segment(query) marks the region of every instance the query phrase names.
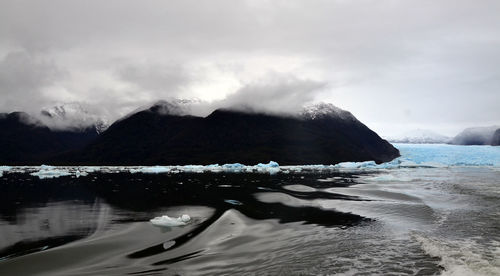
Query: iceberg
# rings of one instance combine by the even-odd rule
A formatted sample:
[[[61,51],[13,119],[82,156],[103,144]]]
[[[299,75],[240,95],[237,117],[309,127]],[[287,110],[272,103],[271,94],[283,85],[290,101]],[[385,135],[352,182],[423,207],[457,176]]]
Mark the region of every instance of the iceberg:
[[[226,164],[222,165],[222,167],[224,170],[225,171],[237,172],[242,170],[245,169],[246,166],[242,164],[238,163],[234,163],[230,164]]]
[[[191,219],[190,215],[184,214],[183,215],[177,218],[173,218],[168,216],[169,215],[165,215],[151,219],[150,221],[153,225],[163,227],[167,227],[180,226],[187,225]]]
[[[257,167],[266,168],[278,168],[279,166],[279,164],[277,162],[271,161],[270,162],[266,164],[260,163],[256,165]]]

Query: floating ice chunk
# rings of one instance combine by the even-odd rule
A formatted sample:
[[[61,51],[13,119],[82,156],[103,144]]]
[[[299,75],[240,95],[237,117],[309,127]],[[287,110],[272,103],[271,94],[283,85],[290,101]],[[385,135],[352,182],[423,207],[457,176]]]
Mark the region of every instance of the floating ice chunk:
[[[201,173],[205,171],[205,166],[201,165],[185,165],[180,167],[180,170],[184,172],[190,172]]]
[[[260,163],[255,166],[259,167],[270,168],[274,168],[279,167],[279,164],[278,163],[274,161],[270,161],[270,162],[266,164]]]
[[[228,199],[223,201],[226,201],[224,202],[234,205],[243,205],[243,203],[241,203],[241,202],[237,200]]]
[[[242,164],[238,163],[234,163],[232,164],[226,164],[222,165],[222,168],[226,171],[230,171],[235,172],[243,170],[246,166]]]
[[[12,169],[11,168],[10,166],[0,166],[0,177],[2,177],[4,172],[6,172]]]
[[[280,168],[278,163],[273,161],[270,161],[270,162],[266,164],[260,163],[256,165],[253,167],[256,171],[261,172],[268,172],[272,174],[277,173],[280,171]]]
[[[353,169],[361,168],[374,167],[378,165],[373,161],[366,161],[364,162],[342,162],[335,165],[334,167],[338,168]]]
[[[78,178],[81,176],[86,176],[89,174],[85,171],[76,170],[74,173],[74,175]]]
[[[139,173],[153,174],[166,173],[170,172],[171,169],[169,167],[161,166],[153,166],[151,167],[142,167],[138,169],[130,169],[129,172],[132,173],[136,173],[141,172]]]
[[[173,218],[168,216],[169,215],[164,215],[160,217],[156,217],[150,220],[151,223],[156,226],[166,227],[179,226],[187,225],[187,224],[191,219],[190,215],[184,214],[183,215],[177,218]]]
[[[31,173],[32,176],[37,176],[41,179],[53,178],[57,178],[61,176],[67,176],[72,175],[70,171],[66,169],[60,169],[52,166],[42,165],[39,171]]]

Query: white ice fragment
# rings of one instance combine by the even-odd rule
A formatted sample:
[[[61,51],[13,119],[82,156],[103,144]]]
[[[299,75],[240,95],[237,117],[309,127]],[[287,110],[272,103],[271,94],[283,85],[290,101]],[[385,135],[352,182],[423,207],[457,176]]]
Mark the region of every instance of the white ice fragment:
[[[63,169],[59,169],[52,166],[42,165],[39,171],[31,173],[32,176],[37,176],[41,179],[53,178],[57,178],[61,176],[67,176],[72,174],[67,170]]]
[[[0,177],[2,177],[4,172],[6,172],[12,169],[11,168],[10,166],[0,166]]]
[[[279,164],[278,163],[274,161],[270,161],[269,163],[265,164],[261,163],[257,164],[257,167],[271,168],[275,168],[279,167]]]
[[[204,172],[205,168],[205,166],[201,165],[185,165],[180,167],[180,169],[184,172],[189,172],[200,173]]]
[[[187,225],[187,224],[191,219],[190,215],[184,214],[183,215],[177,218],[173,218],[168,216],[169,215],[164,215],[160,217],[156,217],[150,220],[151,223],[156,226],[167,227],[180,226]]]
[[[279,172],[280,170],[279,164],[277,162],[271,161],[270,162],[266,164],[260,163],[254,166],[252,168],[258,172],[267,172],[271,174],[274,174]]]
[[[339,168],[352,169],[358,168],[375,167],[376,165],[377,164],[373,161],[366,161],[364,162],[342,162],[335,165],[335,167]]]
[[[89,174],[85,171],[76,170],[74,173],[74,175],[78,178],[81,176],[86,176]]]
[[[183,214],[181,217],[181,219],[182,221],[187,223],[188,222],[191,220],[190,216],[186,214]]]
[[[235,172],[243,170],[246,166],[242,164],[238,163],[234,163],[232,164],[226,164],[222,165],[222,168],[226,171],[230,171]]]
[[[169,167],[163,166],[152,166],[150,167],[143,167],[136,169],[129,169],[129,172],[132,173],[139,173],[137,172],[148,174],[153,174],[166,173],[170,172],[171,169]]]

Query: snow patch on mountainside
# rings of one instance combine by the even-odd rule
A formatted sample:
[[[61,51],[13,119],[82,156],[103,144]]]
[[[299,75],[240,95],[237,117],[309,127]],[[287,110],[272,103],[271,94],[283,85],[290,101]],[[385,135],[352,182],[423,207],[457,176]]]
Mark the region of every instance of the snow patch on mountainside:
[[[330,103],[321,102],[321,103],[312,104],[304,106],[304,107],[301,113],[301,116],[307,119],[316,120],[314,119],[319,119],[327,117],[335,117],[345,119],[355,119],[355,117],[349,112],[341,109],[337,107]]]

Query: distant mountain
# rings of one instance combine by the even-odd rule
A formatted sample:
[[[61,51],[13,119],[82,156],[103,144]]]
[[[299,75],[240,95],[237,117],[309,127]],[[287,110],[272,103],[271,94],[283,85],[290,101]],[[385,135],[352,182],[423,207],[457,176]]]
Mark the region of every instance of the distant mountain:
[[[104,132],[109,125],[106,119],[100,117],[94,112],[90,111],[91,107],[77,102],[67,103],[58,105],[43,109],[40,114],[39,119],[51,129],[62,130],[68,130],[79,131],[88,129],[90,127],[94,128],[99,133]]]
[[[347,161],[362,161],[373,160],[377,162],[389,161],[399,156],[399,151],[360,122],[350,113],[337,108],[332,105],[324,104],[311,107],[298,116],[287,116],[220,109],[213,111],[208,117],[197,117],[184,114],[173,103],[161,102],[148,109],[129,116],[114,123],[94,141],[83,149],[53,158],[50,163],[73,164],[131,165],[237,163],[253,164],[272,160],[282,164],[331,164]]]
[[[500,146],[500,128],[496,130],[493,136],[492,140],[491,145],[496,146]]]
[[[398,136],[387,138],[392,143],[399,143],[420,144],[433,144],[448,143],[452,138],[437,133],[432,131],[428,130],[417,129],[417,130],[410,131]]]
[[[78,131],[58,130],[52,130],[41,122],[26,113],[20,112],[7,113],[0,114],[0,164],[19,164],[23,165],[34,164],[38,164],[49,157],[71,150],[75,150],[93,140],[98,136],[97,132],[92,128],[82,129]]]
[[[494,136],[496,130],[500,129],[500,126],[491,126],[489,127],[480,127],[468,128],[464,130],[452,139],[450,143],[457,145],[492,145]]]

